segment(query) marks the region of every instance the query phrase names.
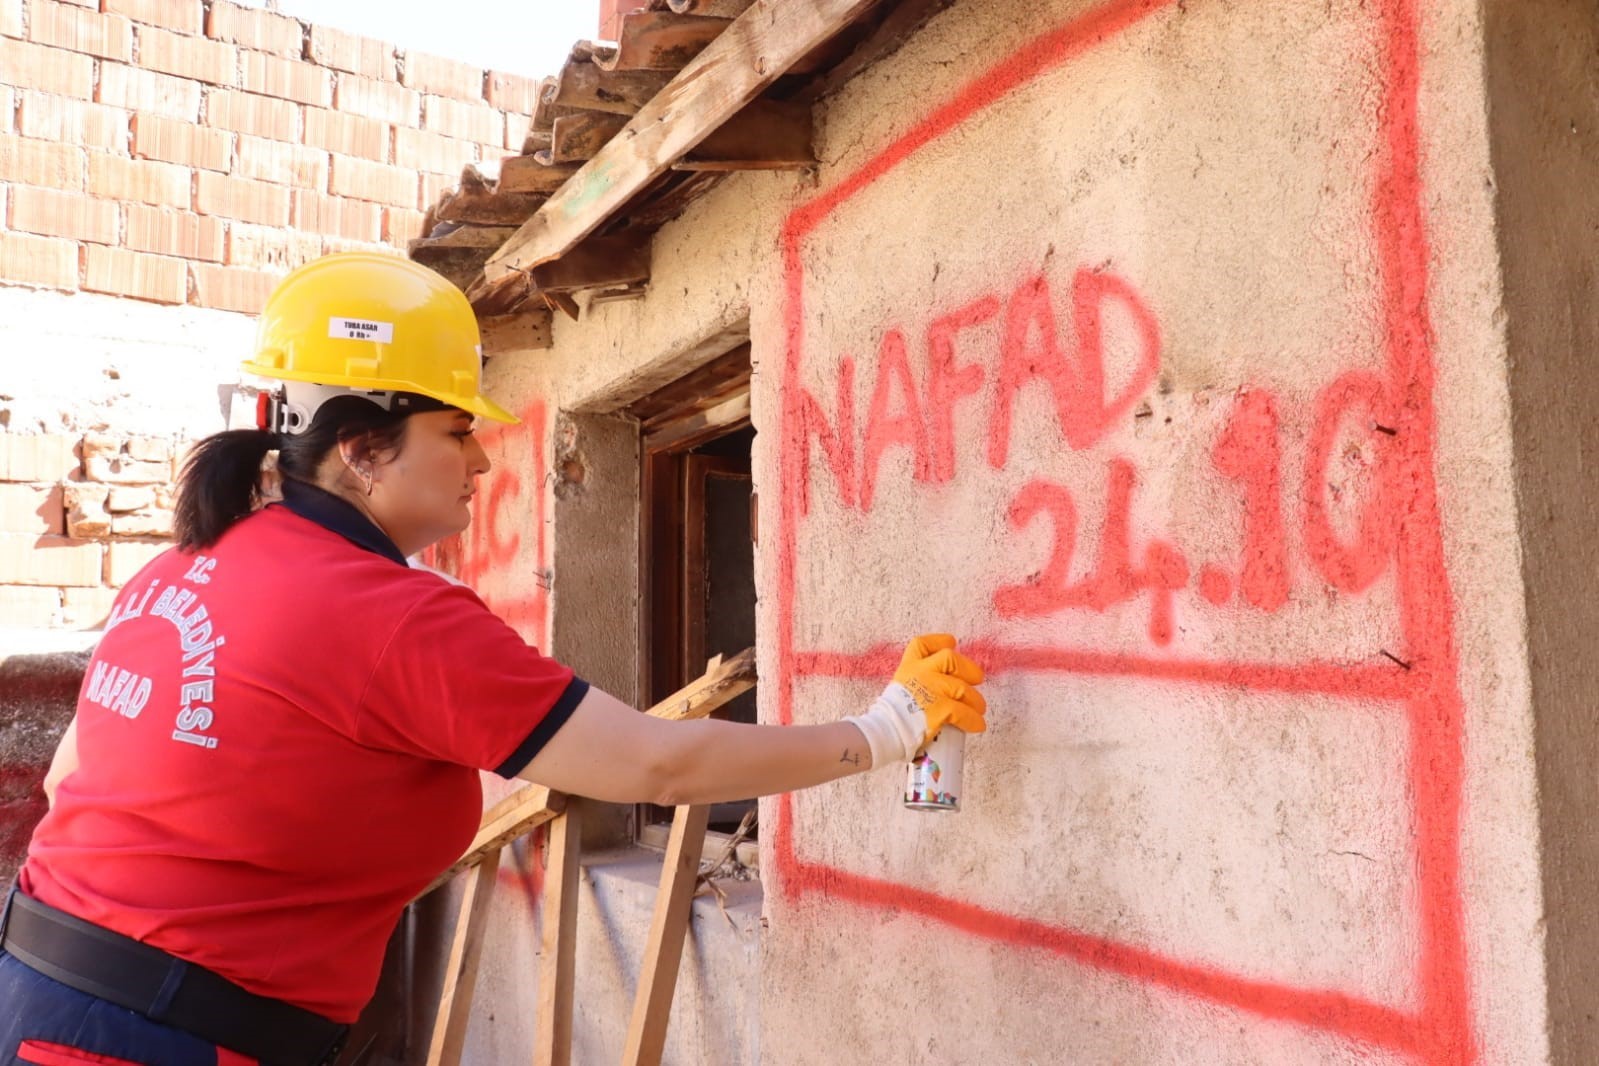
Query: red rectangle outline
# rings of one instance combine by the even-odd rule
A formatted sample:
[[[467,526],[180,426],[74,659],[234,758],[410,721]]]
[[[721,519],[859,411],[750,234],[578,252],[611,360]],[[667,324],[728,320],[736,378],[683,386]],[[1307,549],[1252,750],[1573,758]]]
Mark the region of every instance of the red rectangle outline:
[[[1247,667],[1241,676],[1218,664],[1098,658],[1085,652],[995,646],[980,650],[995,669],[1053,669],[1084,673],[1129,673],[1288,692],[1327,691],[1336,671],[1338,692],[1348,694],[1353,676],[1357,695],[1403,701],[1409,727],[1407,782],[1414,802],[1420,938],[1418,965],[1419,1007],[1413,1014],[1337,992],[1253,980],[1055,925],[1034,921],[800,859],[794,849],[792,796],[780,795],[773,841],[780,890],[792,897],[809,890],[858,904],[913,912],[976,936],[1058,954],[1085,965],[1275,1020],[1297,1024],[1430,1063],[1467,1064],[1479,1056],[1470,1013],[1458,865],[1463,760],[1463,700],[1459,688],[1453,597],[1445,564],[1435,474],[1436,426],[1433,332],[1427,305],[1429,252],[1422,207],[1417,109],[1420,65],[1418,0],[1379,0],[1383,90],[1375,118],[1380,132],[1372,223],[1381,274],[1386,374],[1400,413],[1396,459],[1402,492],[1397,547],[1399,616],[1411,669],[1397,681],[1387,673],[1328,664]],[[795,678],[802,673],[882,677],[895,662],[891,649],[872,649],[857,656],[797,652],[794,641],[795,577],[799,497],[809,444],[799,408],[803,326],[802,241],[839,206],[922,148],[1006,94],[1116,36],[1177,0],[1110,0],[1040,37],[987,71],[840,182],[792,211],[783,227],[785,354],[780,453],[777,694],[779,722],[792,723]]]

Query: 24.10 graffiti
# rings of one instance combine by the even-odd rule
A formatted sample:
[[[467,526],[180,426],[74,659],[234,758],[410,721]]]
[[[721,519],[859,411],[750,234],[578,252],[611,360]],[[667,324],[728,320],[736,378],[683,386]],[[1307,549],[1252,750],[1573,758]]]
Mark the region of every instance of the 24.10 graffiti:
[[[1220,606],[1237,596],[1250,607],[1270,613],[1288,603],[1293,574],[1283,495],[1283,433],[1277,400],[1268,390],[1253,388],[1240,391],[1235,408],[1209,453],[1216,470],[1242,492],[1244,519],[1236,568],[1208,562],[1195,572],[1184,553],[1167,539],[1150,538],[1136,563],[1132,551],[1131,512],[1137,473],[1131,461],[1117,456],[1109,462],[1104,520],[1094,569],[1079,580],[1070,579],[1080,518],[1073,494],[1065,485],[1041,477],[1026,483],[1012,502],[1006,515],[1011,529],[1021,530],[1043,517],[1052,523],[1052,542],[1045,565],[1026,581],[1002,586],[992,596],[997,614],[1007,618],[1044,616],[1072,608],[1101,612],[1151,593],[1150,640],[1163,647],[1173,640],[1175,595],[1193,582],[1207,602]],[[1350,595],[1367,590],[1386,569],[1393,554],[1395,528],[1390,442],[1401,432],[1381,378],[1367,370],[1345,372],[1320,392],[1316,401],[1301,487],[1303,554],[1323,582]],[[1359,455],[1364,447],[1373,455],[1368,489],[1351,501],[1328,478],[1335,455]]]

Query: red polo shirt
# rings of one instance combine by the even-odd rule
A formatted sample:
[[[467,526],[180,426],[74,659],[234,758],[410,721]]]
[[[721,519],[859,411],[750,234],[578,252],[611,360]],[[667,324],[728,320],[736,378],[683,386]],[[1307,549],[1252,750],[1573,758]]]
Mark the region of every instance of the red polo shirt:
[[[571,714],[588,685],[523,641],[469,590],[407,567],[393,544],[346,503],[310,487],[291,486],[288,500],[242,520],[204,554],[166,551],[124,588],[86,675],[76,714],[80,766],[60,784],[54,807],[37,828],[21,878],[22,890],[48,904],[211,969],[248,989],[344,1022],[353,1021],[375,988],[386,942],[405,904],[470,844],[482,811],[479,768],[514,776]]]

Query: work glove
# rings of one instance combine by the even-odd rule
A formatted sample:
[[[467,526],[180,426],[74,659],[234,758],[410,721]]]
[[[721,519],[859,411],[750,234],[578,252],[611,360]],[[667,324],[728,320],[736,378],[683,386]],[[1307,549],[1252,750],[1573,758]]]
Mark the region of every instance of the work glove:
[[[874,769],[909,761],[947,725],[972,734],[985,730],[986,701],[976,687],[984,680],[984,671],[975,662],[955,650],[956,639],[950,634],[932,634],[915,637],[908,644],[893,679],[864,715],[847,717],[866,736]]]

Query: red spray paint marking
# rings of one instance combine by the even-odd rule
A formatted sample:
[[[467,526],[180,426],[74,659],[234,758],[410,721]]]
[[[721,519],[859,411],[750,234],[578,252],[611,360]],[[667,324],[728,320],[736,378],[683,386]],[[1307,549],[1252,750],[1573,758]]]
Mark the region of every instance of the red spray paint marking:
[[[1052,950],[1088,965],[1266,1017],[1324,1030],[1363,1043],[1409,1053],[1429,1064],[1470,1064],[1478,1058],[1469,1006],[1459,866],[1464,707],[1458,686],[1452,596],[1443,553],[1435,474],[1434,371],[1430,321],[1426,304],[1429,275],[1418,156],[1418,16],[1414,0],[1383,0],[1378,4],[1384,92],[1375,114],[1383,138],[1372,223],[1382,275],[1389,392],[1396,407],[1391,467],[1385,461],[1382,482],[1389,505],[1400,514],[1394,547],[1401,621],[1413,667],[1400,686],[1410,722],[1409,776],[1415,804],[1421,937],[1418,977],[1423,1003],[1414,1016],[1336,993],[1245,980],[1049,925],[1003,914],[799,859],[794,846],[792,796],[780,796],[774,843],[781,889],[790,893],[813,890],[866,905],[912,911],[980,937]],[[828,655],[797,652],[794,641],[797,526],[808,487],[809,435],[799,371],[804,343],[803,240],[837,208],[927,145],[994,101],[1171,5],[1173,0],[1113,0],[1039,38],[977,79],[852,174],[789,215],[782,233],[786,342],[778,558],[778,719],[793,722],[794,683],[798,673],[827,672]],[[1315,665],[1300,668],[1347,695],[1376,695],[1373,672]],[[1257,685],[1264,679],[1241,664],[1189,664],[1192,682]],[[1162,676],[1157,662],[1107,655],[1101,671]],[[1206,567],[1200,582],[1208,597],[1223,599],[1232,581],[1217,567]],[[1093,666],[1069,661],[1076,653],[1042,649],[1035,659],[1055,657],[1061,670]],[[1039,669],[1025,654],[990,663],[993,668]]]
[[[1279,490],[1281,482],[1281,447],[1275,398],[1262,390],[1250,390],[1243,395],[1240,407],[1213,449],[1212,458],[1218,470],[1242,483],[1245,500],[1244,556],[1239,587],[1247,603],[1272,612],[1287,602],[1290,583],[1287,555],[1287,540]],[[1222,601],[1207,595],[1214,603]]]
[[[960,333],[984,324],[998,313],[1000,306],[998,298],[989,293],[974,300],[953,312],[935,319],[928,328],[929,396],[929,433],[932,456],[932,482],[943,483],[952,480],[956,471],[954,421],[956,403],[963,397],[974,395],[980,390],[982,379],[981,367],[957,364],[956,346]]]
[[[1369,424],[1392,417],[1384,400],[1384,384],[1377,375],[1364,371],[1352,371],[1335,380],[1318,398],[1314,431],[1311,439],[1303,493],[1306,516],[1307,549],[1314,564],[1329,583],[1353,594],[1368,588],[1387,567],[1393,554],[1393,502],[1385,437],[1379,430],[1374,433],[1379,455],[1375,491],[1365,500],[1358,519],[1355,543],[1343,544],[1334,530],[1329,512],[1327,477],[1343,414],[1363,410],[1370,414]]]
[[[869,511],[875,491],[876,476],[883,452],[892,445],[902,445],[913,449],[915,477],[923,481],[931,481],[933,465],[928,443],[926,424],[910,367],[906,342],[900,330],[890,330],[884,336],[879,355],[878,374],[868,409],[866,435],[864,439],[860,504],[862,511]],[[890,414],[897,405],[899,413]]]
[[[545,459],[547,412],[543,401],[536,401],[521,413],[522,424],[480,431],[484,445],[495,465],[482,479],[473,507],[473,522],[465,532],[437,545],[431,554],[432,564],[452,573],[478,592],[488,606],[533,645],[547,648],[549,592],[539,574],[549,568],[545,485],[547,465]],[[528,453],[526,463],[520,462],[522,448]]]

